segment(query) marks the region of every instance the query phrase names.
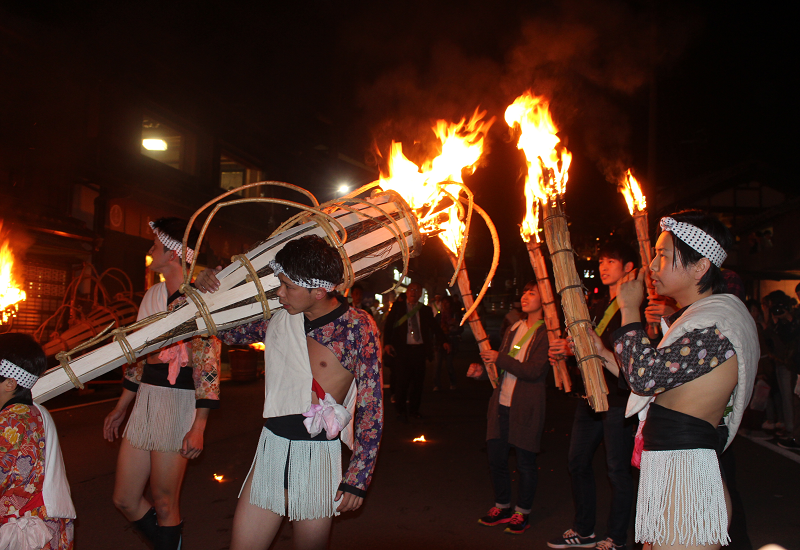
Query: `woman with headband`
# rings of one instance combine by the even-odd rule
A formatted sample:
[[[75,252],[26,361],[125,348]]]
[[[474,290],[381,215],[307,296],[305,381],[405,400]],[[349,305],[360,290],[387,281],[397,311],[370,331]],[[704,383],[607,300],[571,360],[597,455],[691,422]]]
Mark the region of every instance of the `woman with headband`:
[[[733,295],[725,293],[725,283],[720,268],[733,241],[728,229],[716,219],[700,211],[683,211],[661,220],[661,232],[650,269],[657,294],[675,299],[682,308],[662,321],[663,338],[657,346],[647,337],[640,314],[640,306],[645,297],[644,270],[636,278],[621,285],[617,297],[622,315],[622,327],[614,333],[614,354],[606,349],[602,352],[610,370],[623,372],[634,393],[628,403],[627,416],[639,412],[642,441],[641,469],[636,518],[636,540],[660,548],[678,545],[682,548],[719,548],[730,540],[727,532],[730,502],[719,468],[718,457],[735,436],[751,394],[759,355],[756,327],[745,305]]]
[[[26,550],[30,549],[68,550],[73,548],[75,511],[71,498],[56,430],[51,417],[44,407],[32,403],[31,388],[46,369],[46,357],[41,347],[29,335],[9,333],[0,335],[0,457],[0,549]]]

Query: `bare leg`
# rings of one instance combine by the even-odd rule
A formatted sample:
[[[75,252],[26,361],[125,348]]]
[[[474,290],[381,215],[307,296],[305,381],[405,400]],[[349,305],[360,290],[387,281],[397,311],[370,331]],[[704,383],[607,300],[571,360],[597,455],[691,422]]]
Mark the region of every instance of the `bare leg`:
[[[250,503],[250,490],[253,474],[252,470],[247,479],[237,505],[234,518],[232,540],[230,550],[266,550],[276,535],[283,521],[283,517],[269,510],[263,509]]]
[[[135,521],[143,517],[151,507],[150,503],[143,496],[146,484],[150,476],[151,467],[150,458],[150,452],[132,447],[126,438],[122,438],[117,464],[115,483],[113,495],[113,501],[115,505],[129,521]]]
[[[721,550],[721,544],[691,546],[683,545],[676,542],[674,545],[663,545],[653,544],[649,546],[651,550],[671,549],[702,550]],[[728,528],[730,525],[730,521],[732,510],[731,500],[728,491],[727,486],[723,483],[724,494],[729,521],[728,522]],[[643,546],[643,550],[648,550],[648,545]]]
[[[328,546],[332,518],[320,518],[322,519],[307,520],[292,522],[293,528],[293,545],[296,550],[325,550]]]
[[[176,452],[166,452],[150,451],[151,471],[151,490],[158,519],[159,526],[174,526],[180,524],[179,498],[181,486],[187,463],[187,459]]]

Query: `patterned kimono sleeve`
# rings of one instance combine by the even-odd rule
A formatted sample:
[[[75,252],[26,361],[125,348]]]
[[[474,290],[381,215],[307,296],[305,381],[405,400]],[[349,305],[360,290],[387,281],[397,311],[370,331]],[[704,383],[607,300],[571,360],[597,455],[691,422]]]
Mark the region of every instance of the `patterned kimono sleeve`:
[[[20,452],[20,443],[23,439],[27,428],[12,414],[8,414],[4,411],[0,416],[0,454],[3,458],[0,467],[0,499],[0,515],[6,515],[11,502],[6,502],[8,490],[18,484],[18,470],[16,465]]]
[[[670,345],[660,348],[654,347],[640,323],[632,323],[619,329],[615,334],[615,352],[621,369],[629,383],[633,392],[642,395],[656,395],[691,381],[709,372],[735,355],[733,344],[715,326],[698,329],[688,332]]]
[[[382,434],[383,424],[382,379],[379,334],[375,321],[366,314],[361,317],[361,322],[355,326],[355,341],[349,344],[354,345],[357,353],[356,380],[358,390],[354,423],[354,442],[352,458],[340,486],[340,490],[364,497],[371,480]]]
[[[141,382],[144,366],[144,359],[133,364],[128,364],[123,367],[123,388],[127,389],[135,393],[138,389]]]
[[[258,343],[263,343],[269,321],[264,319],[260,319],[246,324],[240,325],[227,330],[219,331],[217,337],[224,343],[228,345],[234,345]]]
[[[219,339],[212,337],[194,337],[191,341],[192,361],[196,400],[196,408],[204,408],[215,409],[219,407],[220,385],[219,374],[221,343]]]

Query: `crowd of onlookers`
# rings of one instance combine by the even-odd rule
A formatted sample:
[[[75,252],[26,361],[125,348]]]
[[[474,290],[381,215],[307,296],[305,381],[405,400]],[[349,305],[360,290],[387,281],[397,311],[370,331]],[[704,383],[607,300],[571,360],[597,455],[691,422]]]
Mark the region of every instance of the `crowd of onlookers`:
[[[776,290],[763,297],[761,301],[749,300],[747,305],[758,327],[761,347],[761,356],[758,367],[757,384],[750,407],[750,414],[757,420],[763,415],[761,430],[770,436],[774,435],[779,446],[793,450],[800,450],[800,445],[797,441],[800,424],[800,411],[798,375],[800,371],[800,306],[797,299],[780,290]],[[800,292],[800,284],[795,289],[796,294]],[[753,426],[752,419],[749,426]]]

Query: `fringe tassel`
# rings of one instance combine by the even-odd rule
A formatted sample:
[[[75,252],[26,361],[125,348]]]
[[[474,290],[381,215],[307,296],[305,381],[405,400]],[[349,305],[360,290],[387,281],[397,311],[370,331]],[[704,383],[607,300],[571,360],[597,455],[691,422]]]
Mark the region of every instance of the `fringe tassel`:
[[[708,449],[667,451],[646,451],[642,453],[641,470],[636,513],[636,541],[672,545],[676,542],[685,545],[704,545],[719,544],[726,546],[730,540],[727,530],[728,520],[723,486],[716,451]]]
[[[195,391],[140,384],[137,393],[135,404],[123,435],[133,447],[148,451],[171,452],[180,452],[184,437],[191,428],[195,415]]]
[[[278,436],[263,427],[254,462],[252,466],[253,474],[250,492],[250,503],[261,508],[270,510],[293,521],[331,517],[337,515],[334,504],[334,499],[341,477],[341,443],[338,439],[330,441],[313,441],[289,440]],[[288,491],[284,486],[284,478],[288,462]],[[288,493],[288,504],[285,500]]]

